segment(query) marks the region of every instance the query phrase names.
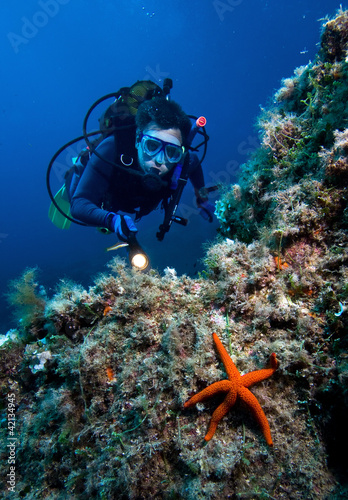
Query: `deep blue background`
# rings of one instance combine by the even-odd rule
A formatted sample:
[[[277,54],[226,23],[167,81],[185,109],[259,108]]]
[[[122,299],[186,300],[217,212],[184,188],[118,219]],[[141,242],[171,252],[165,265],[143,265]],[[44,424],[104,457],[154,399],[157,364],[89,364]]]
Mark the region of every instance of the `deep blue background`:
[[[103,249],[115,242],[115,237],[99,235],[95,229],[75,226],[68,231],[60,231],[51,224],[47,216],[49,201],[45,185],[45,173],[50,158],[61,145],[80,134],[84,115],[92,103],[101,96],[142,79],[151,79],[160,85],[165,77],[173,78],[172,98],[178,101],[188,114],[205,115],[210,138],[208,154],[204,166],[207,185],[235,182],[237,167],[246,160],[246,152],[257,145],[257,132],[252,127],[260,109],[280,86],[281,78],[291,76],[295,68],[313,59],[318,49],[321,25],[320,18],[334,15],[340,3],[333,0],[219,0],[113,0],[15,0],[3,4],[0,20],[1,67],[0,71],[1,101],[1,208],[0,235],[1,275],[0,294],[1,334],[14,324],[9,321],[11,313],[3,296],[9,280],[18,277],[27,266],[40,267],[40,282],[50,291],[60,278],[68,277],[85,285],[91,284],[93,275],[104,271],[110,256]],[[161,270],[168,266],[193,276],[200,267],[200,260],[204,254],[202,244],[215,238],[217,223],[209,224],[200,219],[193,201],[193,192],[190,186],[185,193],[183,214],[189,218],[189,227],[174,226],[161,244],[154,235],[163,216],[160,212],[154,213],[139,224],[139,239],[151,254],[153,266]]]

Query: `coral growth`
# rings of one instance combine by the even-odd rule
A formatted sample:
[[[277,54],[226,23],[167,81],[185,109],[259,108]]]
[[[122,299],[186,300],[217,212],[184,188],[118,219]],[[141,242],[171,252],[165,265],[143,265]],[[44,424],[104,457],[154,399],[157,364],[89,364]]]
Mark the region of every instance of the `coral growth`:
[[[242,168],[239,185],[227,190],[217,204],[216,214],[220,221],[222,234],[231,238],[237,237],[246,243],[262,236],[269,245],[279,231],[285,236],[299,237],[303,234],[314,233],[323,226],[323,219],[331,226],[345,218],[347,191],[345,183],[347,167],[347,146],[348,86],[347,33],[348,17],[346,11],[340,11],[335,19],[324,24],[322,39],[322,48],[314,62],[297,69],[293,77],[283,80],[283,87],[275,94],[274,105],[263,112],[258,121],[258,126],[261,131],[261,146],[254,155]],[[328,57],[334,53],[342,55]],[[337,189],[338,180],[342,186]]]
[[[55,295],[44,303],[32,273],[12,287],[12,299],[23,305],[25,318],[12,333],[2,339],[0,381],[3,421],[9,424],[0,429],[1,442],[7,442],[15,405],[15,489],[18,499],[51,498],[187,499],[342,498],[347,494],[347,448],[346,417],[348,401],[347,324],[348,287],[347,130],[348,65],[346,61],[348,12],[339,11],[335,19],[325,22],[320,53],[314,62],[296,72],[294,78],[285,80],[270,109],[264,111],[258,123],[261,128],[261,147],[243,168],[239,183],[227,188],[216,208],[221,224],[220,239],[206,251],[204,272],[197,280],[178,275],[169,267],[161,277],[155,270],[144,274],[129,270],[121,259],[112,260],[109,272],[98,277],[90,289],[62,280]],[[193,411],[183,407],[192,394],[226,377],[210,336],[215,331],[242,374],[262,369],[273,351],[281,363],[272,377],[252,387],[272,429],[273,448],[268,447],[257,424],[241,402],[219,421],[213,440],[204,442],[211,413],[223,401],[218,396],[197,404]],[[1,453],[1,490],[7,493],[8,450],[4,448]]]
[[[50,496],[56,498],[210,498],[233,497],[236,491],[240,497],[255,497],[266,494],[280,498],[299,497],[313,498],[312,489],[324,495],[335,487],[335,479],[326,464],[325,443],[321,437],[320,410],[330,402],[317,400],[318,391],[327,396],[336,380],[336,370],[330,350],[330,338],[325,329],[325,312],[312,312],[316,300],[306,287],[307,272],[293,285],[296,293],[290,296],[286,270],[279,270],[272,255],[262,243],[248,245],[227,240],[210,248],[207,257],[207,277],[194,280],[184,276],[179,278],[171,269],[161,278],[157,273],[141,274],[128,270],[124,262],[116,259],[110,263],[112,274],[100,276],[88,291],[65,282],[46,308],[46,338],[28,343],[15,340],[0,347],[3,359],[8,358],[6,371],[2,371],[2,395],[9,389],[16,395],[16,430],[19,436],[16,463],[16,489],[24,499]],[[274,448],[269,450],[255,420],[243,406],[220,421],[213,440],[206,446],[201,446],[216,400],[206,402],[207,411],[187,411],[183,406],[190,394],[224,377],[223,371],[216,360],[210,331],[216,331],[245,373],[262,368],[273,351],[278,352],[281,364],[271,383],[261,382],[252,390],[266,413],[272,429]],[[294,274],[311,256],[305,247],[296,265],[290,268]],[[331,319],[342,324],[343,315]],[[104,315],[106,306],[112,310]]]

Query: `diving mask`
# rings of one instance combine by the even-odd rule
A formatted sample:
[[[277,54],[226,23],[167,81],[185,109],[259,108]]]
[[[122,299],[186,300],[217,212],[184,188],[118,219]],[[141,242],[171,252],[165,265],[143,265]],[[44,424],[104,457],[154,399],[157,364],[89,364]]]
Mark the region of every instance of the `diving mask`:
[[[178,145],[168,142],[162,140],[149,134],[142,134],[140,141],[140,146],[144,154],[150,158],[154,158],[161,152],[163,151],[164,161],[169,163],[176,164],[180,162],[184,154],[185,150],[183,146]]]

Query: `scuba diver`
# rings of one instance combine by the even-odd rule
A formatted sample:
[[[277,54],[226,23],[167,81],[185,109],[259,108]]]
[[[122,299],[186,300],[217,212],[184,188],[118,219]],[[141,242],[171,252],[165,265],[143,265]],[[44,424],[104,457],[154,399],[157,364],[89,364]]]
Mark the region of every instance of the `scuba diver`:
[[[161,242],[173,221],[186,225],[187,221],[175,215],[182,191],[188,178],[194,187],[198,207],[202,216],[212,223],[214,208],[208,201],[208,191],[205,187],[201,161],[196,154],[189,151],[194,136],[205,124],[205,120],[202,116],[192,125],[191,120],[177,103],[169,99],[169,91],[172,85],[171,80],[165,79],[163,90],[151,81],[136,82],[131,88],[125,87],[115,94],[116,100],[104,113],[99,120],[101,136],[93,142],[88,139],[91,134],[86,134],[86,123],[92,109],[87,113],[84,124],[84,137],[88,146],[80,154],[66,174],[63,190],[53,198],[50,190],[49,179],[50,171],[59,151],[51,161],[47,176],[47,185],[52,201],[49,217],[59,227],[65,227],[54,220],[63,214],[66,219],[84,225],[97,227],[106,232],[113,232],[123,242],[135,241],[136,227],[135,222],[155,209],[161,204],[165,211],[164,221],[157,233],[157,237]],[[61,202],[65,200],[69,207],[63,211]],[[206,150],[207,136],[204,131],[205,146]],[[105,98],[101,98],[94,104],[98,104]]]

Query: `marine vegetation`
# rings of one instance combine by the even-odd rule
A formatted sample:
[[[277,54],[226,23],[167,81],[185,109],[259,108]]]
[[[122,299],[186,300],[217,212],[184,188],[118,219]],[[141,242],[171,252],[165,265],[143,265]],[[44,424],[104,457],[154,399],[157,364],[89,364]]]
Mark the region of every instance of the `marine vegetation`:
[[[122,259],[116,257],[88,289],[68,281],[61,281],[54,296],[32,305],[34,313],[0,340],[0,386],[2,398],[1,455],[1,488],[4,498],[38,499],[213,499],[324,499],[347,498],[347,453],[348,361],[347,357],[348,255],[348,211],[347,207],[348,151],[348,11],[339,11],[334,18],[324,20],[320,50],[315,60],[286,79],[258,120],[262,146],[243,167],[238,185],[227,186],[215,209],[221,223],[219,239],[206,250],[205,270],[197,279],[177,275],[174,269],[167,268],[162,276],[154,270],[144,273],[131,270]],[[223,403],[227,391],[189,406],[185,402],[218,381],[244,380],[249,386],[248,372],[260,373],[271,369],[272,378],[257,377],[251,391],[267,421],[273,437],[267,435],[264,418],[258,421],[243,400],[238,397],[231,411],[221,413],[212,440],[205,440],[213,411]]]
[[[46,301],[46,293],[43,287],[40,287],[37,281],[38,269],[36,268],[27,268],[20,277],[11,281],[8,286],[7,298],[12,308],[15,318],[19,318],[23,327],[30,326],[32,330],[35,323],[40,323],[43,315]]]

